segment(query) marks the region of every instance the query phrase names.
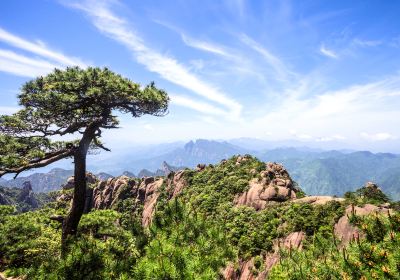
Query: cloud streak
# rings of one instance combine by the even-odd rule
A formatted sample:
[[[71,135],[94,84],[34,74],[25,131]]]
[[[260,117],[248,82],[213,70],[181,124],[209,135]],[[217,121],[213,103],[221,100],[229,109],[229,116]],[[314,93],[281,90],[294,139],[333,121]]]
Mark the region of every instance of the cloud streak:
[[[339,58],[337,54],[333,51],[325,47],[326,46],[322,44],[319,49],[320,53],[324,55],[325,56],[332,58],[337,59]]]
[[[226,112],[223,110],[208,103],[204,102],[200,102],[197,100],[192,99],[185,96],[179,95],[171,95],[170,93],[171,103],[173,104],[181,106],[209,115],[225,116],[226,118]]]
[[[221,107],[225,107],[228,111],[230,118],[235,119],[240,118],[242,106],[235,100],[227,96],[216,87],[202,80],[192,73],[183,65],[174,59],[163,54],[147,46],[142,38],[136,33],[132,29],[128,22],[117,15],[110,9],[110,3],[106,1],[93,3],[87,0],[84,4],[76,3],[70,6],[82,11],[88,16],[95,27],[105,35],[122,44],[130,50],[138,62],[146,67],[149,71],[157,73],[166,80],[190,90],[198,95],[216,103]]]
[[[181,32],[181,37],[183,42],[188,46],[204,51],[219,55],[225,57],[229,58],[233,58],[234,56],[232,55],[226,50],[222,47],[215,44],[204,41],[197,40],[190,37],[182,33]]]
[[[82,67],[86,67],[86,64],[77,58],[69,57],[61,53],[55,51],[48,48],[42,43],[34,43],[26,40],[13,34],[12,34],[1,28],[0,29],[0,40],[14,47],[33,53],[54,61],[62,65],[76,65]]]
[[[47,61],[39,59],[35,59],[24,56],[8,50],[0,49],[0,71],[6,72],[12,74],[20,76],[31,77],[35,77],[52,71],[54,68],[59,67],[59,65],[53,64]]]
[[[283,62],[276,56],[260,44],[245,34],[241,34],[239,37],[242,43],[243,43],[261,55],[269,65],[273,68],[277,75],[279,79],[287,79],[289,76],[294,74],[293,72],[289,71]]]
[[[30,77],[34,77],[51,72],[55,68],[61,68],[65,66],[75,66],[86,67],[86,64],[77,58],[69,57],[59,52],[57,52],[46,47],[44,43],[31,42],[13,34],[1,28],[0,29],[0,41],[5,43],[11,47],[17,48],[20,50],[26,51],[43,58],[33,58],[19,54],[14,51],[4,49],[0,49],[0,71],[1,71],[16,75]]]
[[[364,40],[356,38],[353,40],[353,44],[356,45],[363,47],[375,47],[381,45],[383,42],[379,40]]]

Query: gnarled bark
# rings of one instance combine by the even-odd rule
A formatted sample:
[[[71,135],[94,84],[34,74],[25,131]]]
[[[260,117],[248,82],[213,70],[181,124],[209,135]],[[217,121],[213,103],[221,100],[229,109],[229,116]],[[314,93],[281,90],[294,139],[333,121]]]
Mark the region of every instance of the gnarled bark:
[[[86,129],[80,142],[74,153],[74,191],[72,203],[70,210],[66,218],[64,219],[62,229],[62,254],[64,255],[67,249],[67,243],[68,237],[77,233],[79,222],[83,214],[85,206],[86,190],[87,186],[86,177],[86,158],[87,154],[90,144],[95,137],[96,130],[98,129],[98,126],[93,124]]]

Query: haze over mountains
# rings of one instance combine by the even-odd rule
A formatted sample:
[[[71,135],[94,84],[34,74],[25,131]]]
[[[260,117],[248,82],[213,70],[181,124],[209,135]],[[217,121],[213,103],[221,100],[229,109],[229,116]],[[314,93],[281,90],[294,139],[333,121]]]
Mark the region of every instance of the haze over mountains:
[[[106,154],[106,159],[99,155],[99,159],[92,157],[89,161],[89,169],[103,179],[123,174],[129,176],[135,175],[141,177],[145,176],[162,175],[185,167],[194,168],[198,163],[213,164],[237,154],[251,154],[266,162],[270,161],[282,163],[307,194],[332,195],[343,195],[346,191],[355,190],[369,181],[373,181],[382,187],[383,191],[389,194],[394,199],[400,198],[400,155],[388,153],[374,153],[366,151],[331,150],[327,151],[319,149],[304,147],[278,147],[273,143],[251,138],[242,138],[229,141],[196,140],[184,144],[180,142],[158,145],[141,149],[131,150],[126,150],[124,154],[112,153]],[[22,186],[23,181],[30,180],[35,192],[45,192],[56,189],[71,175],[72,171],[56,168],[45,174],[32,174],[25,178],[21,177],[13,181],[0,180],[0,185],[9,186]]]

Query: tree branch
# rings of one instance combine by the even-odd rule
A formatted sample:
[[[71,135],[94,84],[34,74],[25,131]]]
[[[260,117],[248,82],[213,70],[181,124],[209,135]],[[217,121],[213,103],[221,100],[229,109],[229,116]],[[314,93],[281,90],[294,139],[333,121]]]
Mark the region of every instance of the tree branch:
[[[46,166],[61,159],[63,159],[69,157],[73,155],[74,151],[73,149],[69,149],[67,150],[63,150],[52,153],[47,154],[44,158],[32,160],[27,164],[23,166],[16,168],[7,168],[0,170],[0,177],[1,177],[6,174],[15,174],[14,179],[22,172],[26,170],[42,167]]]
[[[98,147],[106,151],[109,151],[110,153],[111,150],[103,145],[96,137],[93,139],[93,144]]]

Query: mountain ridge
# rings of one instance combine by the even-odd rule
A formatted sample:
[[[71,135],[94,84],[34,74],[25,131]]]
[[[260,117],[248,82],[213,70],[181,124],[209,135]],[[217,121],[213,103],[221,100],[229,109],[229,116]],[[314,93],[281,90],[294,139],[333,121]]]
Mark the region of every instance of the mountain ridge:
[[[154,157],[152,153],[150,158],[127,160],[119,167],[120,173],[129,172],[130,176],[136,174],[140,177],[159,175],[165,174],[164,163],[173,166],[172,170],[179,170],[185,167],[194,168],[200,163],[207,164],[214,164],[225,158],[240,154],[250,154],[259,158],[264,161],[275,161],[283,164],[306,192],[313,195],[343,195],[346,190],[354,190],[366,181],[374,181],[381,185],[382,189],[394,199],[400,199],[400,191],[397,186],[400,181],[400,155],[388,153],[375,153],[368,151],[355,151],[321,150],[291,147],[282,147],[269,150],[254,150],[242,148],[226,141],[220,141],[200,139],[194,141],[189,141],[180,147],[171,149],[177,145],[169,146],[167,152]],[[69,176],[64,175],[53,187],[38,188],[38,182],[31,182],[35,192],[48,191],[58,188]],[[26,176],[18,179],[18,183],[8,184],[4,180],[0,181],[0,185],[11,186],[22,186],[23,181],[28,180]],[[108,174],[102,174],[109,178],[114,175]],[[102,173],[109,173],[106,168]],[[70,170],[68,175],[73,175]]]

